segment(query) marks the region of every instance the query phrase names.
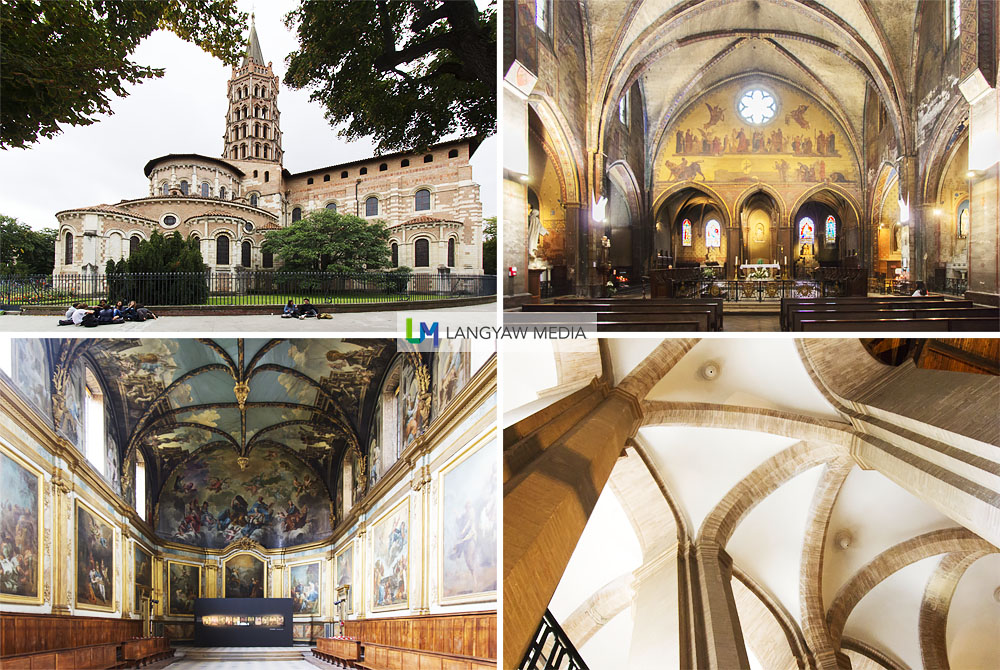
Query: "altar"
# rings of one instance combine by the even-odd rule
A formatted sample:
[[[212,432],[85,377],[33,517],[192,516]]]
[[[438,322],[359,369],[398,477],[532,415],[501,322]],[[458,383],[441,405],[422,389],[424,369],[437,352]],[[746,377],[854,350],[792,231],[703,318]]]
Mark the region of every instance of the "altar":
[[[776,264],[743,264],[739,266],[739,271],[744,275],[739,279],[761,281],[772,280],[780,278],[781,270],[781,265]],[[766,270],[766,274],[759,271]]]

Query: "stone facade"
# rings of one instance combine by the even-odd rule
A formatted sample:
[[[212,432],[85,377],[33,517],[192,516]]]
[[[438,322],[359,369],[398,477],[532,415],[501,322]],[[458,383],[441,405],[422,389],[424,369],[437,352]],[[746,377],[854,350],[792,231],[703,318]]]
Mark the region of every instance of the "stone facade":
[[[479,141],[462,139],[440,143],[423,152],[400,152],[293,174],[284,168],[278,105],[279,81],[270,63],[264,64],[255,30],[252,26],[245,56],[226,84],[229,98],[222,158],[193,154],[170,154],[150,160],[144,168],[150,187],[146,197],[61,211],[56,214],[59,226],[54,273],[102,273],[108,260],[127,258],[132,248],[155,231],[199,238],[204,261],[213,272],[234,272],[238,268],[269,269],[281,263],[261,252],[266,232],[288,225],[315,210],[329,208],[371,219],[383,219],[390,228],[393,265],[407,265],[419,273],[433,273],[444,267],[457,274],[482,274],[482,208],[470,161]]]

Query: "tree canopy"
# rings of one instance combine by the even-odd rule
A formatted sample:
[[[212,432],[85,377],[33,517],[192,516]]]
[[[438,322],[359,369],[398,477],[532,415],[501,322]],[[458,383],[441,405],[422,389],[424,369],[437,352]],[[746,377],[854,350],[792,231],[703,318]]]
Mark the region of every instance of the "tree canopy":
[[[194,238],[185,240],[177,231],[165,236],[158,231],[153,231],[149,240],[142,240],[134,251],[128,257],[117,262],[108,260],[105,273],[163,273],[186,272],[205,272],[207,268],[202,257],[198,240]]]
[[[0,32],[4,37],[0,60],[0,148],[23,147],[60,132],[59,124],[88,125],[97,121],[96,115],[112,113],[109,96],[127,97],[126,85],[163,75],[164,69],[140,65],[128,59],[139,43],[156,29],[168,30],[230,64],[241,58],[246,14],[236,11],[236,0],[158,0],[139,2],[127,0],[76,0],[72,2],[39,2],[35,0],[5,0],[0,17]]]
[[[497,217],[493,216],[484,220],[483,237],[483,268],[485,274],[497,274]]]
[[[349,140],[373,136],[379,152],[426,148],[452,132],[481,138],[496,132],[496,10],[493,3],[480,13],[475,0],[377,0],[369,2],[306,0],[286,17],[286,24],[297,29],[299,49],[289,54],[285,84],[295,88],[312,88],[311,100],[324,104],[327,118],[333,125],[347,124],[340,134]]]
[[[390,264],[389,233],[384,220],[369,221],[350,214],[341,214],[325,208],[312,213],[284,228],[267,232],[262,247],[263,251],[269,251],[282,260],[284,270],[301,271],[360,272],[385,268]]]
[[[57,231],[53,229],[45,229],[38,231],[12,217],[0,214],[0,272],[26,275],[33,274],[50,274],[53,270]]]

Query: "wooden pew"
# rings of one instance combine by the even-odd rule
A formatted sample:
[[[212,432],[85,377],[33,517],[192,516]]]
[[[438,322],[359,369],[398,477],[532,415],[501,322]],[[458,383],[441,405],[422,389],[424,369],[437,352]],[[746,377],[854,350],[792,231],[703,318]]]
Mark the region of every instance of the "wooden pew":
[[[139,667],[173,656],[167,637],[152,637],[126,641],[122,645],[122,658],[132,667]]]
[[[789,330],[790,326],[789,314],[799,309],[818,308],[826,307],[833,308],[848,307],[852,309],[865,310],[896,309],[937,306],[960,307],[974,307],[973,301],[963,300],[950,300],[939,297],[869,298],[853,297],[843,298],[785,298],[781,300],[780,317],[780,325],[782,330]]]
[[[802,331],[802,322],[806,320],[813,321],[848,321],[918,319],[955,318],[992,319],[992,327],[986,329],[993,332],[1000,330],[1000,311],[996,308],[964,307],[955,308],[947,307],[940,307],[880,310],[856,310],[852,307],[846,306],[840,309],[803,309],[790,313],[790,331]]]
[[[701,321],[701,314],[707,315],[707,321],[701,330],[721,331],[721,305],[702,304],[680,305],[662,305],[646,304],[650,301],[632,301],[636,304],[581,303],[550,305],[525,305],[523,311],[533,313],[594,313],[598,315],[598,320],[631,320],[625,315],[643,315],[658,319],[662,317],[669,322],[680,316],[693,316],[688,320]]]
[[[706,329],[700,328],[700,324],[695,321],[660,321],[654,320],[631,322],[626,323],[615,321],[600,321],[595,322],[599,333],[612,332],[703,332]]]
[[[604,298],[592,299],[571,297],[573,298],[556,298],[554,305],[571,305],[582,304],[605,305],[626,309],[635,308],[639,306],[709,306],[713,308],[719,330],[723,330],[723,307],[724,301],[720,298],[664,298],[642,299],[622,299]],[[544,309],[553,305],[534,305],[543,308],[531,311],[553,311]]]
[[[890,319],[840,320],[827,321],[817,320],[802,320],[802,332],[909,332],[986,332],[992,325],[995,333],[996,321],[991,319],[957,317],[953,318]]]
[[[343,665],[350,668],[356,668],[358,663],[362,658],[361,641],[330,638],[317,638],[317,644],[311,653],[322,660]]]
[[[496,661],[487,659],[396,647],[374,643],[364,642],[364,659],[355,666],[369,670],[496,670]]]
[[[3,657],[0,666],[5,670],[103,670],[120,667],[118,655],[120,643],[106,643],[58,650],[28,653]]]

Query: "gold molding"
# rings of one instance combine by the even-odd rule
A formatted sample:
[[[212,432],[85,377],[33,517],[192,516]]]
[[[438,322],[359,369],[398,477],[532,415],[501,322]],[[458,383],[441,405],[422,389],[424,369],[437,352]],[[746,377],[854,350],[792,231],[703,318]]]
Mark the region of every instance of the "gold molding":
[[[226,568],[231,560],[240,556],[248,555],[261,562],[263,568],[262,573],[262,587],[263,597],[267,597],[268,589],[268,558],[263,558],[254,551],[244,549],[226,557],[222,562],[221,568],[222,584],[222,597],[231,597],[226,594],[227,584],[227,579]]]
[[[194,614],[176,613],[172,611],[172,595],[170,585],[170,569],[172,565],[184,565],[197,568],[198,572],[198,588],[197,586],[198,597],[202,596],[203,582],[202,575],[204,564],[197,563],[180,560],[174,560],[168,559],[166,562],[166,569],[165,582],[163,590],[166,603],[164,609],[166,616],[173,617],[191,617],[193,620]]]
[[[73,573],[72,600],[75,609],[105,612],[115,612],[120,599],[121,580],[116,578],[114,566],[112,568],[111,585],[115,599],[115,606],[99,606],[80,602],[78,581],[79,575],[79,541],[80,534],[79,521],[80,517],[79,512],[81,507],[85,509],[95,517],[107,523],[112,531],[112,545],[111,552],[114,561],[122,560],[117,545],[119,541],[117,524],[99,512],[81,498],[77,496],[74,500],[73,515],[73,549],[69,562],[69,566]]]
[[[396,504],[389,507],[372,522],[371,561],[372,565],[369,572],[373,579],[373,594],[371,612],[377,612],[401,610],[409,609],[411,600],[410,595],[412,584],[411,580],[412,550],[412,524],[410,498],[407,492]],[[406,593],[406,598],[405,602],[391,605],[375,606],[374,596],[377,591],[377,585],[374,581],[375,571],[375,549],[374,545],[375,539],[374,535],[379,526],[387,521],[389,517],[395,513],[404,505],[406,509],[407,537]]]
[[[0,602],[6,602],[27,605],[40,605],[48,600],[43,577],[44,573],[45,559],[50,541],[50,531],[45,525],[45,514],[48,509],[48,496],[44,494],[47,487],[44,477],[44,473],[0,441],[0,453],[9,458],[14,463],[36,478],[35,489],[37,503],[36,546],[35,567],[36,571],[35,588],[36,596],[24,596],[0,593]],[[51,563],[55,564],[55,554]]]
[[[281,593],[279,597],[291,597],[291,572],[292,568],[303,565],[308,565],[315,564],[319,566],[318,575],[319,582],[317,585],[318,592],[317,609],[317,614],[301,613],[295,613],[293,610],[293,620],[297,617],[311,619],[315,619],[323,616],[323,606],[324,602],[323,593],[323,572],[324,562],[322,557],[315,556],[283,564],[282,571],[288,574],[287,587],[287,596],[285,594],[285,583],[282,584]]]

